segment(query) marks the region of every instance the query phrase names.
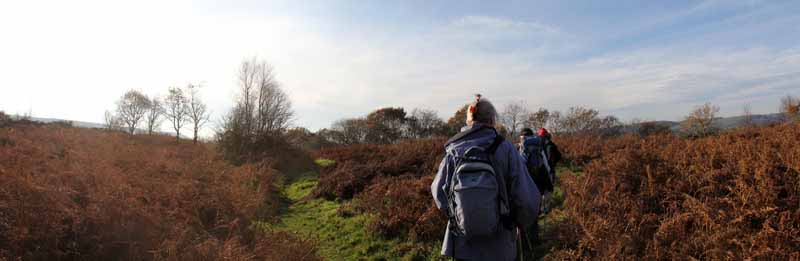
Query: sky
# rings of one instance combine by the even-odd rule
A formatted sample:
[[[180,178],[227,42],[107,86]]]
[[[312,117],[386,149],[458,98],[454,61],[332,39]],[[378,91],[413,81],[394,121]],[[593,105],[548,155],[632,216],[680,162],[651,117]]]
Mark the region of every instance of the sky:
[[[479,92],[501,107],[512,102],[524,102],[529,109],[565,110],[572,106],[592,107],[625,120],[679,120],[695,106],[708,102],[719,105],[723,116],[739,115],[748,103],[754,113],[777,113],[780,97],[800,94],[800,1],[362,1],[313,0],[307,1],[150,1],[77,1],[1,0],[0,5],[0,109],[8,113],[102,123],[105,110],[114,110],[114,103],[126,90],[135,89],[150,95],[165,95],[168,87],[202,83],[201,95],[211,108],[215,121],[230,109],[237,92],[237,68],[243,60],[256,56],[272,65],[278,81],[290,97],[296,116],[293,124],[315,130],[327,127],[337,119],[361,116],[383,106],[434,109],[445,119]]]

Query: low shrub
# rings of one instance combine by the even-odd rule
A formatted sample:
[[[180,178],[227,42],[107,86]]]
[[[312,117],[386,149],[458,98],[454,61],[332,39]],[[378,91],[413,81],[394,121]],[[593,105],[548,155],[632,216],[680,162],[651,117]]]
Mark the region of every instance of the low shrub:
[[[279,199],[273,184],[279,173],[270,164],[250,164],[231,166],[206,145],[176,144],[173,138],[158,136],[130,136],[122,133],[48,125],[17,125],[0,129],[0,159],[0,259],[47,260],[114,260],[127,259],[164,260],[260,259],[283,260],[287,257],[305,257],[308,243],[284,234],[259,234],[250,229],[251,220],[258,218],[270,219],[278,209]]]
[[[783,125],[769,128],[751,128],[732,131],[718,136],[692,140],[682,139],[670,136],[657,136],[639,140],[619,139],[626,142],[626,146],[614,146],[619,141],[609,141],[598,159],[588,163],[580,176],[571,176],[563,179],[563,187],[567,194],[565,212],[569,217],[562,225],[568,233],[560,233],[560,240],[566,243],[553,254],[556,259],[588,258],[593,259],[624,259],[635,258],[664,260],[677,259],[773,259],[784,260],[800,258],[800,158],[800,125]]]
[[[377,217],[368,224],[370,230],[385,236],[407,238],[416,241],[424,241],[440,239],[446,221],[444,215],[436,209],[430,195],[430,185],[444,153],[444,139],[407,140],[393,145],[357,145],[324,149],[319,152],[317,157],[334,160],[334,164],[322,168],[319,182],[314,192],[314,196],[329,199],[354,199],[356,211],[374,214]]]

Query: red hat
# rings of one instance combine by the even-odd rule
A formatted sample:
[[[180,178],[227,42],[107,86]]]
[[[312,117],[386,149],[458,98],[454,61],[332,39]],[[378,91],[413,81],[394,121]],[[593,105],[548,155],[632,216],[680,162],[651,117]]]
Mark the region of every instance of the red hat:
[[[545,128],[541,128],[538,132],[538,136],[543,137],[544,137],[549,134],[547,130]]]

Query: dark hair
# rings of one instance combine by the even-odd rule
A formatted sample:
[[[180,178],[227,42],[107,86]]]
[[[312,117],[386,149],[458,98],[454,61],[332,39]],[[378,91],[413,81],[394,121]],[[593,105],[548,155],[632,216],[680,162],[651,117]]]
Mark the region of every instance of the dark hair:
[[[532,129],[528,128],[524,128],[523,130],[522,128],[521,135],[526,136],[532,136],[534,135],[534,131],[533,133]]]

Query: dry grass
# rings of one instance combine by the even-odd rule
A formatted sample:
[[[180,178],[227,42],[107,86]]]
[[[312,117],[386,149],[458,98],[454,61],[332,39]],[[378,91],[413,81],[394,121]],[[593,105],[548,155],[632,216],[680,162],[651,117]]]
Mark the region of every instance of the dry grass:
[[[446,220],[445,215],[436,209],[430,195],[430,185],[444,152],[444,139],[424,139],[422,140],[412,140],[390,145],[356,145],[322,150],[317,156],[335,161],[335,164],[322,168],[319,183],[314,193],[318,197],[330,199],[354,199],[356,210],[377,216],[368,226],[369,230],[394,238],[405,238],[415,241],[431,241],[440,239]]]
[[[673,136],[655,136],[642,140],[628,137],[606,142],[600,157],[588,163],[581,176],[569,176],[564,179],[567,221],[561,225],[560,238],[564,247],[555,252],[555,259],[577,259],[581,258],[614,259],[642,258],[663,260],[674,259],[774,259],[783,260],[800,258],[800,148],[800,125],[784,125],[767,128],[742,129],[712,137],[694,140],[681,139]],[[626,146],[619,146],[619,141],[625,141]]]
[[[565,207],[557,212],[564,217],[549,226],[544,237],[553,248],[548,251],[551,259],[680,259],[800,259],[800,124],[756,128],[745,128],[702,139],[685,139],[670,135],[658,135],[645,138],[630,136],[602,139],[590,136],[563,138],[557,141],[569,163],[583,170],[579,175],[562,175],[562,189],[566,195]],[[356,209],[377,216],[368,228],[383,235],[422,241],[438,239],[444,230],[444,216],[433,208],[428,186],[443,153],[442,140],[422,140],[382,146],[362,145],[324,150],[318,155],[336,163],[324,168],[316,196],[332,199],[355,199]]]
[[[278,173],[267,164],[250,164],[234,167],[223,160],[206,145],[176,144],[173,138],[153,136],[129,136],[123,133],[45,125],[11,124],[0,129],[0,259],[47,260],[69,259],[74,260],[245,260],[253,259],[282,260],[313,259],[308,253],[314,247],[285,233],[259,234],[250,229],[250,221],[256,218],[269,218],[276,214],[279,203],[274,185]]]

